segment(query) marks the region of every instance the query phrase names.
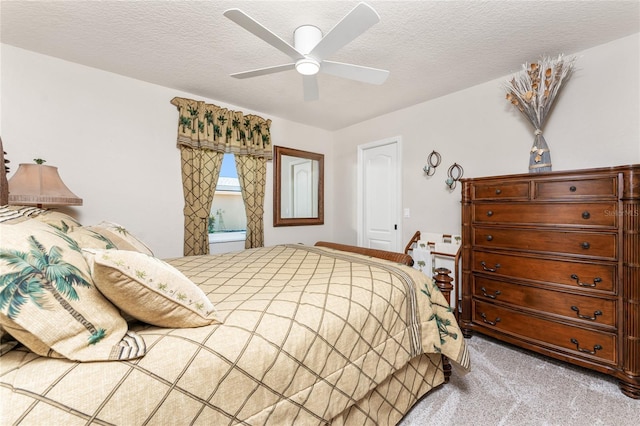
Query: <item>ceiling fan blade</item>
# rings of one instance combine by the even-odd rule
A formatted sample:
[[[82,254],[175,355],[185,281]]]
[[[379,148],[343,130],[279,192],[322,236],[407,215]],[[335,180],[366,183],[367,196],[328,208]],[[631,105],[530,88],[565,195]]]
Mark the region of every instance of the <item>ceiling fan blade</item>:
[[[315,75],[303,75],[303,81],[304,101],[314,101],[319,99],[319,92],[318,88],[317,79]]]
[[[224,12],[224,16],[225,16],[243,28],[260,38],[264,41],[296,60],[304,58],[304,56],[288,43],[246,14],[238,9],[229,9]]]
[[[235,78],[242,79],[254,77],[271,74],[279,72],[291,70],[295,69],[295,64],[293,63],[261,68],[258,69],[242,72],[231,74],[230,76]]]
[[[321,72],[339,77],[345,78],[371,84],[379,85],[384,83],[389,75],[389,71],[385,70],[350,64],[324,60],[321,65]]]
[[[328,57],[347,44],[356,38],[380,20],[379,16],[373,8],[364,3],[360,3],[330,30],[312,50],[309,55],[320,61]]]

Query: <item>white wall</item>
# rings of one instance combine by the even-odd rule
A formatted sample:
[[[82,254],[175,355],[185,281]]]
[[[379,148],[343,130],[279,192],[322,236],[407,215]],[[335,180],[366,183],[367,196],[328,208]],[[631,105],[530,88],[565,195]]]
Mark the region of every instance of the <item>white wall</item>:
[[[182,255],[182,195],[179,154],[175,145],[178,110],[168,102],[174,97],[199,97],[1,44],[1,124],[3,141],[14,173],[18,164],[39,157],[58,167],[66,184],[84,200],[84,206],[70,209],[84,224],[91,224],[104,219],[122,223],[151,246],[160,258]],[[326,240],[356,244],[356,173],[358,145],[397,136],[403,139],[403,208],[409,208],[412,216],[403,222],[403,241],[408,241],[415,230],[459,233],[460,225],[459,187],[451,194],[444,184],[447,168],[455,161],[464,167],[466,177],[526,172],[533,135],[529,124],[506,102],[500,85],[526,61],[536,58],[514,59],[514,67],[501,78],[334,132],[329,132],[212,100],[205,101],[272,119],[272,142],[276,144],[325,154],[325,226],[272,228],[272,163],[268,164],[265,200],[265,245]],[[555,170],[596,167],[640,163],[639,33],[619,40],[578,53],[577,71],[561,92],[545,129]],[[433,177],[426,178],[422,170],[427,155],[434,149],[442,154],[442,163]]]
[[[278,120],[278,127],[276,131],[276,121],[272,123],[271,132],[274,145],[288,147],[323,154],[325,158],[324,167],[324,205],[325,211],[334,207],[330,190],[334,185],[334,165],[331,160],[333,158],[332,133],[316,128],[287,121],[285,126]],[[312,244],[318,241],[332,240],[334,224],[325,212],[324,225],[304,226],[288,226],[273,228],[273,163],[269,162],[267,172],[267,190],[265,196],[265,239],[266,245],[285,243],[297,243]]]
[[[183,198],[180,170],[180,156],[176,144],[178,113],[169,100],[176,96],[198,99],[247,113],[254,113],[273,120],[271,130],[273,144],[331,154],[331,133],[231,105],[223,105],[215,101],[42,55],[1,44],[2,139],[11,163],[10,178],[20,163],[30,163],[38,156],[59,169],[60,175],[72,191],[84,200],[84,206],[65,209],[85,224],[92,224],[102,220],[109,220],[123,225],[149,245],[159,257],[182,256],[183,236]],[[289,242],[299,242],[311,244],[332,234],[331,225],[286,229],[272,227],[272,166],[269,162],[265,206],[265,245]],[[327,185],[331,185],[331,164],[326,167]]]
[[[335,185],[330,191],[333,203],[342,209],[332,209],[335,241],[353,245],[357,240],[356,211],[356,174],[358,145],[401,135],[403,143],[403,208],[409,208],[412,216],[402,222],[403,241],[407,242],[416,230],[458,234],[460,230],[460,185],[451,193],[444,184],[448,167],[455,162],[464,166],[464,177],[473,177],[528,172],[529,151],[533,141],[533,129],[505,99],[502,85],[511,75],[367,121],[336,132],[334,136],[333,176]],[[640,163],[640,81],[639,57],[640,33],[578,53],[577,69],[556,100],[555,106],[544,129],[544,135],[550,147],[554,171]],[[427,177],[422,169],[431,150],[439,151],[443,161],[433,177]],[[535,58],[527,58],[514,67],[513,73],[519,71],[521,63]]]

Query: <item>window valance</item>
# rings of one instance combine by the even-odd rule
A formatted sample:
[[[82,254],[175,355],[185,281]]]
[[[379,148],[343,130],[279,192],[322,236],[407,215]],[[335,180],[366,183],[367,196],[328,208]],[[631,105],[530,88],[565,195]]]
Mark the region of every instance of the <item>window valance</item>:
[[[179,109],[179,119],[177,144],[189,147],[239,155],[250,155],[268,160],[272,160],[272,150],[270,132],[271,120],[250,114],[246,115],[239,111],[234,111],[201,101],[175,97],[170,102]]]

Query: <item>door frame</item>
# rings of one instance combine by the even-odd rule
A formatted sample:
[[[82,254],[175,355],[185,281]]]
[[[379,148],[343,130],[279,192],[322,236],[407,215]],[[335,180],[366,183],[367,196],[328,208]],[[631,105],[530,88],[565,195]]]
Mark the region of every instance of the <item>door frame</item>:
[[[359,145],[358,144],[357,150],[357,245],[362,247],[364,243],[364,234],[365,234],[363,217],[364,213],[363,191],[364,183],[364,151],[369,149],[391,144],[395,145],[397,166],[396,169],[397,179],[396,194],[396,216],[398,231],[396,234],[395,251],[401,252],[403,250],[402,235],[402,175],[402,139],[400,135],[388,138]]]

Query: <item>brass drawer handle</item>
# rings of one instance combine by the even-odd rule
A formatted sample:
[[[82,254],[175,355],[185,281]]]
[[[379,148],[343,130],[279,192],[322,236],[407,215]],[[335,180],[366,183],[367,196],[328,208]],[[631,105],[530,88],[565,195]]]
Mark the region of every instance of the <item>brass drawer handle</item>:
[[[491,241],[493,240],[493,236],[491,235],[487,235],[486,238],[487,241]]]
[[[582,242],[581,245],[582,248],[586,250],[590,248],[590,243],[588,242]]]
[[[582,214],[582,218],[586,220],[590,218],[590,212],[588,211],[584,211]]]
[[[598,318],[596,317],[599,316],[603,314],[602,311],[598,310],[594,311],[593,317],[586,315],[584,315],[580,314],[579,308],[576,306],[571,306],[571,309],[576,312],[577,317],[589,320],[594,321]]]
[[[575,344],[578,351],[589,354],[594,355],[596,354],[596,351],[601,350],[603,349],[601,345],[597,344],[593,346],[593,351],[586,349],[580,347],[579,343],[576,338],[571,338],[571,343]]]
[[[493,216],[493,214],[494,214],[492,210],[488,210],[490,211],[487,211],[486,215],[489,217]]]
[[[501,321],[501,318],[499,317],[496,318],[495,321],[491,321],[487,320],[485,313],[481,313],[481,316],[484,323],[494,326],[499,322]]]
[[[578,275],[572,273],[571,278],[571,279],[575,280],[579,286],[586,287],[595,287],[599,283],[603,280],[599,277],[594,278],[593,280],[593,284],[585,283],[581,282]]]
[[[502,267],[501,266],[500,264],[495,264],[493,269],[486,266],[486,262],[485,261],[481,261],[481,266],[482,266],[484,271],[495,272],[496,272],[498,268]]]
[[[496,189],[495,192],[496,195],[500,195],[502,193],[501,189]]]
[[[493,295],[489,294],[487,294],[487,291],[485,287],[481,287],[482,295],[489,298],[494,299],[496,299],[499,294],[500,296],[501,292],[500,290],[496,290]]]

